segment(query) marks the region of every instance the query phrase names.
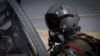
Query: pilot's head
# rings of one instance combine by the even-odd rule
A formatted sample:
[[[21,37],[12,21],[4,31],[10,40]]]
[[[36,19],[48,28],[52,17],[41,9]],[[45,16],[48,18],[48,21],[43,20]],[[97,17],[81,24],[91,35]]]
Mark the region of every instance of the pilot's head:
[[[73,31],[77,28],[79,20],[80,19],[78,13],[75,8],[72,7],[68,5],[64,4],[57,3],[59,4],[56,4],[50,7],[45,16],[45,20],[46,24],[49,29],[50,30],[56,32],[54,31],[58,32],[57,31],[72,32]]]

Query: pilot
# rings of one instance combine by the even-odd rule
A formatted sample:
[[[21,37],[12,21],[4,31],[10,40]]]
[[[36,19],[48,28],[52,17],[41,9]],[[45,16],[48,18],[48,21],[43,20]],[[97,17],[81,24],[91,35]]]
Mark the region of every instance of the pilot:
[[[50,7],[46,14],[45,15],[45,22],[49,30],[48,32],[49,34],[49,40],[48,38],[50,49],[49,47],[48,51],[50,51],[50,55],[51,56],[96,56],[99,51],[100,51],[98,47],[100,47],[100,44],[97,43],[100,43],[100,40],[95,39],[94,37],[81,32],[80,29],[82,28],[79,26],[78,25],[80,18],[76,9],[71,6],[64,4],[59,3],[57,4],[56,4]],[[60,43],[57,45],[55,45],[55,43]],[[53,51],[51,51],[50,50],[53,48]]]

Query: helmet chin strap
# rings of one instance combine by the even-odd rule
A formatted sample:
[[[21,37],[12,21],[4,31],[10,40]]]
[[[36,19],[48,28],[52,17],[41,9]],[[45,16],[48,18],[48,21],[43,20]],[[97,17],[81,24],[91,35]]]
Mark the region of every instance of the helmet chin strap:
[[[78,27],[66,29],[62,29],[62,33],[61,34],[63,35],[64,41],[65,43],[67,39],[68,42],[69,41],[73,40],[73,37],[69,37],[71,36],[77,32],[80,31],[81,27],[80,26],[76,26]]]

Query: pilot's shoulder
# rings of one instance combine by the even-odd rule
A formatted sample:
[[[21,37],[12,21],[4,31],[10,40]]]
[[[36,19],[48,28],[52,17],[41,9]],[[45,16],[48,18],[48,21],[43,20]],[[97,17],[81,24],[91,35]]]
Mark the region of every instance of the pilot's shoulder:
[[[74,34],[72,35],[76,37],[86,38],[87,37],[94,38],[94,36],[88,34],[80,31],[79,31]]]

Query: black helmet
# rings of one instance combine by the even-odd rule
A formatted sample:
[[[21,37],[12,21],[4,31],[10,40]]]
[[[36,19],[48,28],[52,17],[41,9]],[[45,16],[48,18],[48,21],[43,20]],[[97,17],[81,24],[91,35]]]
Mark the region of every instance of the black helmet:
[[[50,7],[45,16],[45,21],[48,28],[52,31],[59,29],[64,30],[65,29],[69,30],[70,29],[75,29],[77,26],[79,21],[79,17],[78,13],[75,8],[72,7],[68,5],[57,3],[59,4],[56,4]]]

